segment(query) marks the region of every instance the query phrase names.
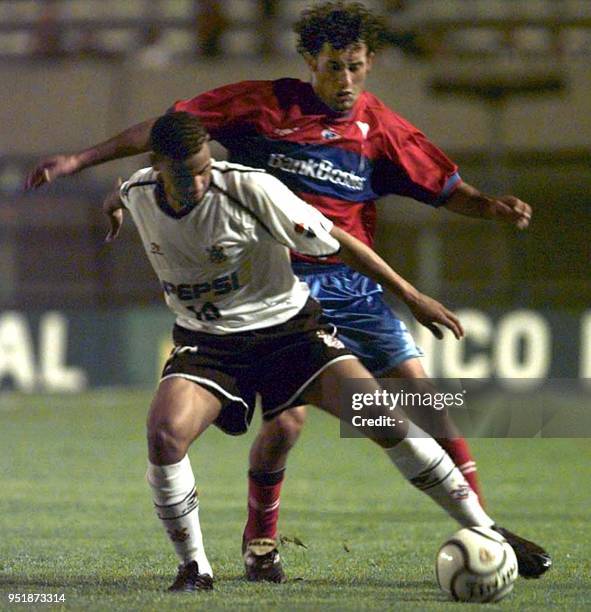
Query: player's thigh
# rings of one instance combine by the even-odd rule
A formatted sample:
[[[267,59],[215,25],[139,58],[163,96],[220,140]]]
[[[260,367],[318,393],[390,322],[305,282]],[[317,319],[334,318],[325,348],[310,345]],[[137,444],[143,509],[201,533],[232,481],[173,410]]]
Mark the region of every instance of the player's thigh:
[[[361,412],[365,420],[358,427],[348,420],[352,416],[350,410],[344,411],[343,407],[347,404],[351,405],[353,394],[374,398],[381,396],[382,390],[379,384],[369,371],[356,359],[347,359],[331,364],[310,387],[303,396],[306,401],[352,425],[366,436],[384,447],[389,447],[405,437],[408,430],[408,421],[404,412],[398,408],[396,412],[396,426],[387,426],[379,422],[379,417],[393,417],[389,407],[383,402],[375,401],[368,401]]]
[[[158,430],[164,430],[172,436],[185,441],[192,441],[202,433],[208,426],[214,422],[221,410],[221,403],[219,399],[204,387],[182,377],[170,377],[161,381],[151,405],[147,420],[148,432],[154,432]]]
[[[361,392],[372,393],[380,389],[379,385],[373,376],[358,359],[351,358],[337,361],[329,365],[305,391],[302,395],[302,399],[306,402],[314,405],[340,419],[343,397],[342,389],[345,381],[350,381],[351,388]]]
[[[432,394],[436,392],[436,386],[424,370],[421,360],[417,358],[412,358],[401,363],[379,377],[384,379],[391,378],[403,379],[399,386],[409,392],[415,393]]]
[[[429,378],[423,367],[421,360],[415,357],[415,358],[408,359],[391,368],[380,376],[382,378],[399,378],[420,379]]]
[[[461,435],[459,430],[452,420],[446,408],[438,410],[431,409],[431,402],[420,402],[415,406],[411,404],[404,407],[408,417],[429,433],[436,438],[455,438]],[[404,361],[380,377],[385,378],[394,378],[405,379],[410,382],[404,384],[404,388],[411,393],[433,394],[437,393],[436,385],[428,376],[423,367],[420,359],[414,358]]]

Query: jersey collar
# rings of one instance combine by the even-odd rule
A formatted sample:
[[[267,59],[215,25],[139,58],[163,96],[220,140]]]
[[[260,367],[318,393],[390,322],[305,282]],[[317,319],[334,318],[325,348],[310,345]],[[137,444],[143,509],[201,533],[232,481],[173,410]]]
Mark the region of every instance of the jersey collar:
[[[185,217],[193,211],[203,200],[192,206],[185,206],[179,210],[177,210],[170,205],[166,196],[162,180],[158,177],[156,181],[155,194],[156,203],[163,213],[173,218],[178,219]],[[205,198],[211,187],[211,183],[204,195]]]

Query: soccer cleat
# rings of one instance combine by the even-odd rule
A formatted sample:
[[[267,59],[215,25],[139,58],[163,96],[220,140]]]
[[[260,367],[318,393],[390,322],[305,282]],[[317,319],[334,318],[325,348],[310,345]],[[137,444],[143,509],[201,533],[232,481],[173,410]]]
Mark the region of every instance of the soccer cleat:
[[[283,571],[280,557],[277,547],[277,543],[274,539],[266,538],[260,538],[247,541],[243,541],[243,555],[247,580],[254,582],[264,581],[278,583],[285,581],[285,575]]]
[[[213,589],[213,578],[208,574],[199,573],[198,565],[196,561],[192,561],[184,565],[180,565],[178,569],[178,574],[173,584],[169,587],[168,591],[183,592],[190,592]]]
[[[513,533],[506,529],[495,525],[492,528],[504,537],[514,550],[518,561],[518,571],[520,576],[527,579],[538,578],[552,567],[552,557],[542,547]]]

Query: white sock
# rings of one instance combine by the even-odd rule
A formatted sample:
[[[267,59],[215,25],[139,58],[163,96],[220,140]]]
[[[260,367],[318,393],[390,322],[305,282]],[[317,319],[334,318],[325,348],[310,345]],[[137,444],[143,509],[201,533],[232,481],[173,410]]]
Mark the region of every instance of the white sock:
[[[195,480],[189,459],[187,455],[179,462],[169,465],[158,466],[149,462],[146,477],[153,491],[153,498],[156,512],[173,544],[179,558],[184,565],[193,560],[198,563],[200,573],[213,575],[211,567],[205,553],[199,519],[199,502],[195,486]]]
[[[477,496],[472,490],[460,471],[446,452],[435,440],[411,422],[407,437],[392,448],[386,450],[386,454],[407,480],[430,497],[464,527],[475,526],[491,527],[494,523],[481,506]]]

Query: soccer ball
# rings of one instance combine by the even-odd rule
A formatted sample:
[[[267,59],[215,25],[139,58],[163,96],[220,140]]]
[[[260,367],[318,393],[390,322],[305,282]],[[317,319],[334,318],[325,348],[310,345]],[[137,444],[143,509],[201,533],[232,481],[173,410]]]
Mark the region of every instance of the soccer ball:
[[[441,589],[457,601],[486,603],[498,601],[510,593],[518,574],[518,565],[515,552],[503,536],[490,528],[473,527],[460,530],[444,543],[437,554],[436,565],[436,573],[437,581]]]

